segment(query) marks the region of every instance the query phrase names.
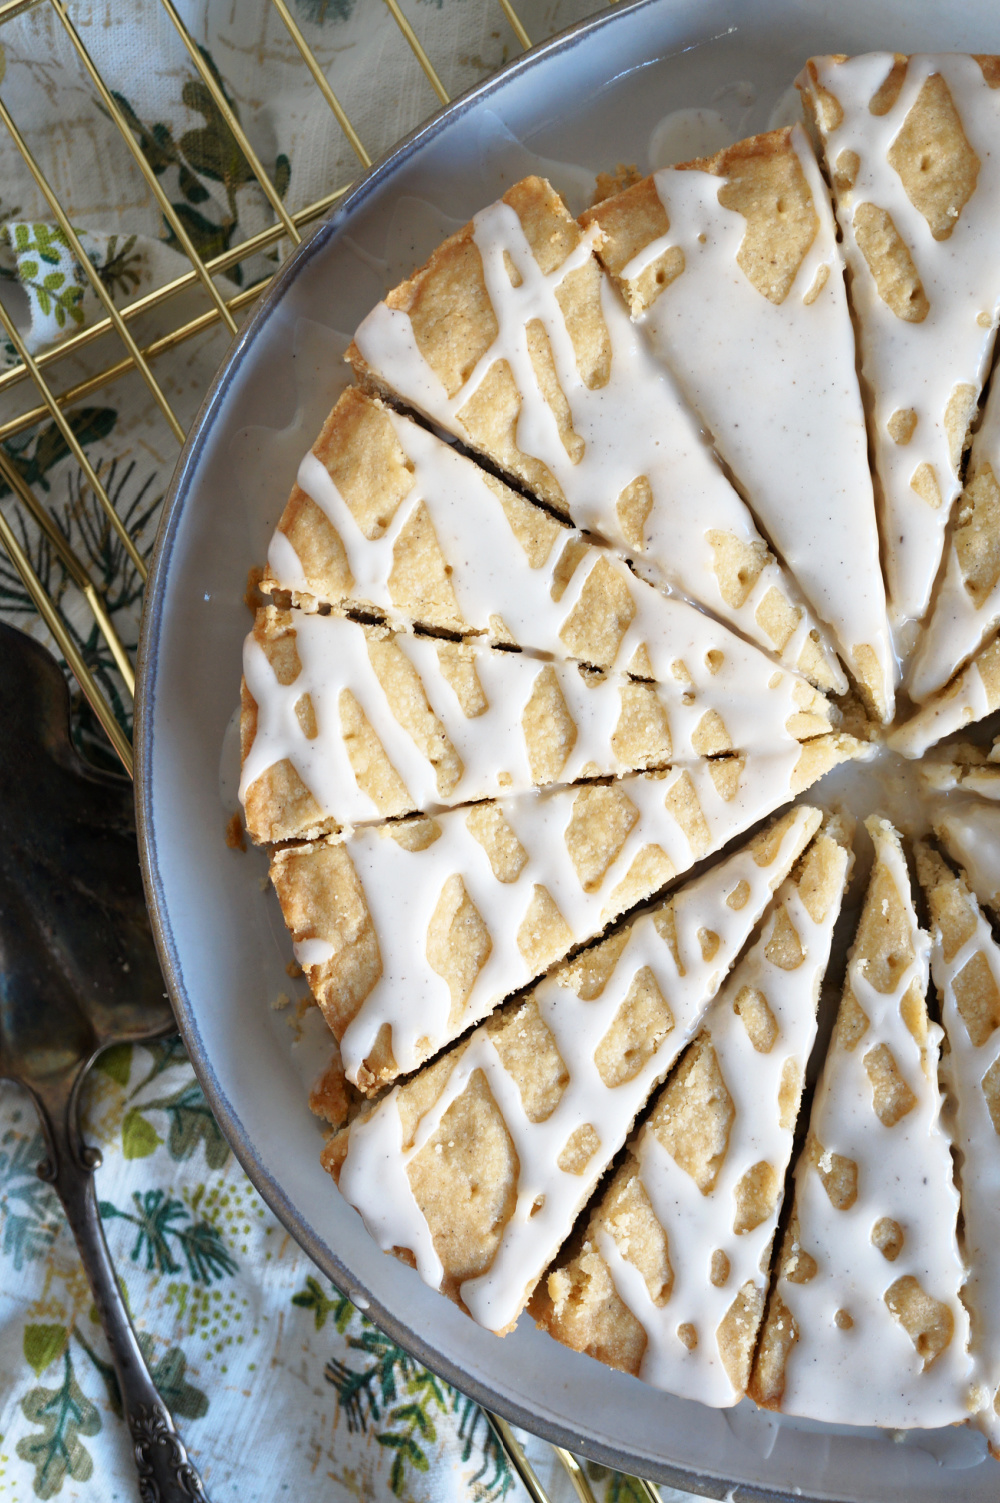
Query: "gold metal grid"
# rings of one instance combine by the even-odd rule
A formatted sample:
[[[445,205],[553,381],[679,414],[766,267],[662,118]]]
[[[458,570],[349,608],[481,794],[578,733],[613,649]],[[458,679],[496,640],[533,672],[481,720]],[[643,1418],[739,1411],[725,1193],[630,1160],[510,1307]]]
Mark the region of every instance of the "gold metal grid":
[[[0,396],[30,382],[42,401],[0,424],[0,476],[49,541],[83,597],[119,671],[129,697],[134,694],[135,672],[97,587],[45,507],[8,458],[2,443],[51,415],[143,582],[147,572],[143,559],[65,415],[68,409],[134,370],[141,376],[179,445],[187,436],[151,366],[158,358],[221,321],[235,335],[236,317],[268,287],[270,276],[226,299],[214,281],[215,275],[261,251],[285,243],[289,251],[302,241],[302,230],[326,215],[353,184],[346,184],[290,214],[172,0],[160,0],[193,65],[220,112],[278,221],[207,261],[199,255],[75,27],[64,0],[7,0],[0,4],[0,25],[47,3],[55,13],[106,113],[114,122],[189,263],[190,270],[118,308],[101,282],[64,210],[0,97],[0,119],[50,208],[72,252],[105,310],[105,315],[33,358],[1,301],[0,322],[20,362],[0,374]],[[131,743],[82,656],[56,602],[51,599],[6,516],[0,510],[0,541],[127,773],[134,771]],[[284,1],[271,0],[314,82],[364,170],[372,160]],[[165,306],[200,285],[212,306],[140,347],[130,327],[139,316]],[[126,353],[91,375],[57,391],[49,380],[58,364],[114,331]],[[550,1502],[514,1431],[501,1417],[486,1415],[533,1503]],[[384,2],[442,105],[450,102],[446,89],[398,0]],[[572,1453],[556,1445],[553,1449],[580,1503],[596,1503],[585,1472]],[[496,1],[522,49],[530,49],[532,41],[510,0]],[[663,1503],[655,1484],[636,1479],[643,1503]]]

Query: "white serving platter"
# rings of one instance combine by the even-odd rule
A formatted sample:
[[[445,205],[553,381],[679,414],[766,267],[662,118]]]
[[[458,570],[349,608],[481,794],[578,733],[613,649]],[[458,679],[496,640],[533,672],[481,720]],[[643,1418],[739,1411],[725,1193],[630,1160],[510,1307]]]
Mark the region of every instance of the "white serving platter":
[[[514,1422],[608,1465],[722,1499],[836,1499],[843,1503],[919,1503],[946,1498],[982,1503],[1000,1497],[1000,1466],[985,1457],[981,1438],[965,1429],[897,1435],[788,1421],[744,1404],[725,1412],[666,1395],[558,1346],[525,1318],[504,1341],[479,1328],[402,1264],[380,1252],[318,1164],[321,1130],[305,1106],[303,1079],[315,1065],[314,1040],[295,1037],[275,999],[296,989],[285,972],[292,950],[266,882],[266,858],[227,849],[223,836],[238,773],[233,717],[248,615],[243,599],[249,567],[261,562],[299,461],[348,376],[339,356],[364,312],[448,232],[530,170],[545,170],[580,208],[587,178],[622,161],[646,170],[703,144],[677,129],[677,111],[712,111],[709,127],[734,139],[785,121],[791,81],[808,55],[821,52],[953,50],[1000,53],[1000,7],[988,0],[965,0],[946,6],[908,0],[643,0],[606,12],[532,52],[440,113],[373,169],[285,267],[236,341],[192,428],[168,495],[147,591],[140,651],[136,731],[138,813],[144,874],[163,969],[187,1047],[221,1127],[258,1191],[314,1261],[397,1341],[456,1386]]]

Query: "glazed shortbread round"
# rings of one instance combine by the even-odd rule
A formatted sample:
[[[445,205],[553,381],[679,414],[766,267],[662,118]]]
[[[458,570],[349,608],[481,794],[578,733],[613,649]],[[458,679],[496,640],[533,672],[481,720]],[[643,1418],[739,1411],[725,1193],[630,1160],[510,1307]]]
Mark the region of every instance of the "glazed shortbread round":
[[[1000,1179],[1000,959],[987,913],[1000,914],[1000,772],[985,720],[1000,707],[1000,406],[989,380],[1000,299],[993,249],[1000,208],[1000,59],[879,55],[812,59],[799,78],[807,122],[638,179],[574,219],[547,181],[528,177],[474,217],[361,321],[347,355],[356,373],[303,461],[269,548],[243,662],[241,795],[249,834],[271,850],[271,875],[300,965],[330,1030],[330,1059],[309,1100],[329,1130],[321,1160],[378,1243],[498,1335],[528,1311],[559,1342],[666,1390],[722,1407],[740,1400],[832,1422],[923,1428],[973,1419],[1000,1448],[996,1187]],[[851,810],[825,804],[823,777],[840,764],[892,756],[918,760],[921,813],[899,830],[876,814],[857,846]],[[805,1070],[832,1009],[837,1017],[814,1091]]]

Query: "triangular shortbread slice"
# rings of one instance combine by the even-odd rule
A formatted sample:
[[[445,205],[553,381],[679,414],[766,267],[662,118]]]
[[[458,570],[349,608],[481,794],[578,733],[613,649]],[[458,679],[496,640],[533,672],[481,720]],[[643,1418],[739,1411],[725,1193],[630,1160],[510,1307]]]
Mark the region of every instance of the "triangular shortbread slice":
[[[928,789],[936,793],[959,791],[995,801],[1000,801],[1000,738],[996,739],[991,750],[970,742],[953,742],[941,747],[936,755],[924,757],[919,764],[921,778]]]
[[[989,924],[965,885],[928,846],[917,846],[917,870],[930,907],[932,940],[931,971],[941,1004],[942,1018],[950,1048],[942,1063],[942,1077],[953,1098],[953,1137],[961,1156],[959,1170],[963,1219],[963,1249],[970,1270],[961,1295],[972,1317],[975,1421],[986,1432],[993,1454],[1000,1456],[1000,1237],[1000,951]]]
[[[751,499],[756,515],[815,610],[831,631],[872,713],[883,722],[892,718],[894,675],[863,409],[856,371],[855,341],[830,198],[804,131],[797,126],[742,141],[710,158],[659,171],[588,212],[580,223],[597,223],[604,234],[597,253],[622,288],[640,328],[658,357],[670,367],[713,436],[716,447]]]
[[[414,1262],[423,1280],[459,1301],[478,1322],[500,1333],[510,1329],[609,1161],[622,1145],[638,1111],[692,1035],[764,908],[820,822],[819,811],[799,807],[718,866],[547,978],[527,999],[511,1003],[439,1060],[357,1117],[324,1149],[323,1160],[382,1248],[397,1250]]]
[[[649,576],[700,602],[824,687],[843,687],[843,674],[793,584],[760,536],[748,510],[721,470],[669,375],[651,354],[591,251],[600,231],[582,232],[552,188],[540,178],[527,178],[445,242],[413,277],[389,294],[360,325],[348,354],[363,381],[398,396],[474,448],[556,510],[626,551]]]
[[[795,1196],[750,1384],[751,1397],[765,1407],[834,1423],[927,1429],[967,1419],[968,1317],[958,1295],[965,1274],[956,1239],[958,1205],[948,1136],[943,1130],[937,1068],[942,1029],[928,1021],[925,1000],[930,942],[915,918],[906,863],[895,829],[875,816],[866,823],[875,843],[875,862],[847,972],[837,1021],[811,1113],[807,1142],[795,1171]]]
[[[890,610],[898,626],[925,617],[942,554],[947,523],[959,486],[960,464],[994,344],[1000,279],[995,250],[1000,224],[1000,96],[995,87],[996,59],[947,54],[906,57],[883,52],[851,58],[824,57],[811,60],[798,82],[825,151],[860,332],[861,367],[869,402]]]
[[[690,660],[718,665],[720,650],[757,677],[771,658],[677,596],[668,598],[632,573],[615,553],[592,544],[584,535],[523,498],[432,433],[353,387],[342,395],[300,467],[297,480],[271,542],[262,589],[289,596],[293,604],[313,612],[322,605],[382,617],[400,630],[410,626],[511,645],[661,681],[698,671]]]
[[[962,868],[967,881],[980,903],[987,908],[1000,920],[1000,807],[970,799],[953,805],[950,800],[933,820],[933,831],[951,858]]]
[[[911,760],[921,757],[925,751],[951,733],[964,729],[1000,708],[1000,634],[977,653],[968,666],[906,722],[896,728],[887,738],[889,746]]]
[[[432,631],[484,636],[499,642],[559,651],[558,630],[564,618],[556,609],[575,570],[578,555],[590,548],[581,534],[521,496],[441,438],[354,386],[343,391],[297,471],[297,478],[271,540],[261,589],[289,595],[293,604],[309,611],[327,606],[370,613],[400,627],[413,624]],[[523,635],[529,623],[537,642]]]
[[[706,757],[725,757],[742,771],[749,756],[799,760],[799,743],[832,730],[827,700],[797,675],[781,669],[719,624],[697,619],[698,646],[676,634],[668,644],[678,673],[661,684],[581,672],[577,664],[492,648],[484,641],[456,642],[373,627],[342,617],[265,608],[245,644],[241,726],[243,758],[240,792],[252,838],[265,842],[315,838],[351,824],[528,791],[533,787],[699,762]],[[679,618],[664,601],[663,625],[682,624],[696,614],[684,607]]]
[[[851,859],[848,850],[829,834],[820,834],[778,892],[759,939],[735,970],[705,1016],[702,1027],[653,1105],[652,1113],[589,1219],[581,1246],[563,1254],[532,1302],[532,1313],[559,1341],[666,1390],[719,1408],[736,1403],[746,1391],[756,1337],[764,1310],[770,1258],[805,1073],[816,1030],[816,1008]]]
[[[908,674],[908,690],[914,699],[921,702],[942,687],[1000,624],[1000,404],[1000,380],[994,380],[987,398],[981,423],[974,436],[965,481],[947,554],[945,572],[938,589],[931,613]]]
[[[761,758],[748,765],[736,793],[714,763],[521,796],[375,827],[357,827],[351,835],[276,850],[270,871],[308,983],[339,1041],[348,1079],[369,1092],[419,1064],[570,951],[598,935],[608,922],[659,892],[673,879],[775,810],[795,791],[787,765]],[[802,752],[804,786],[857,748],[830,736],[809,744]]]

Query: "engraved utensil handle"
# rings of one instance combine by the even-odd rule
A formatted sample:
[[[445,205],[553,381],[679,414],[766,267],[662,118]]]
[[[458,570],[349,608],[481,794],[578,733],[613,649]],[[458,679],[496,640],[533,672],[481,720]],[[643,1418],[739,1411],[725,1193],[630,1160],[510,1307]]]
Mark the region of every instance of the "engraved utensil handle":
[[[93,1172],[101,1163],[100,1151],[84,1145],[77,1127],[75,1098],[64,1112],[44,1113],[52,1151],[47,1162],[39,1166],[39,1176],[52,1184],[61,1201],[81,1256],[112,1356],[138,1474],[140,1503],[209,1503],[200,1478],[191,1462],[171,1417],[154,1384],[132,1327],[105,1239],[94,1187]]]

